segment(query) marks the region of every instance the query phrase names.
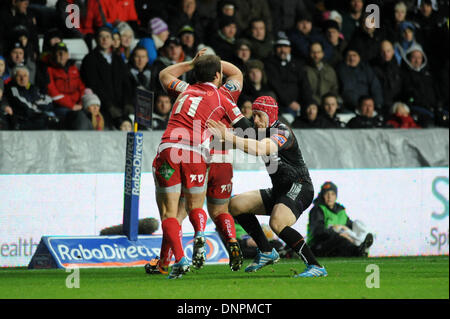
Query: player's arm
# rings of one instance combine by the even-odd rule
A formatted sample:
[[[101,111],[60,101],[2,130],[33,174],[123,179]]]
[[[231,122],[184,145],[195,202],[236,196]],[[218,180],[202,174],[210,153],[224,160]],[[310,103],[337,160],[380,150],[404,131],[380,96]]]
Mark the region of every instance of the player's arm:
[[[242,89],[243,85],[243,75],[240,69],[231,63],[226,61],[221,61],[222,66],[222,70],[223,74],[227,77],[227,82],[230,81],[235,81],[239,83],[240,89]]]
[[[206,51],[206,49],[201,49],[196,55],[193,60],[185,62],[181,62],[167,67],[160,71],[159,78],[161,84],[163,88],[167,90],[177,82],[179,81],[178,78],[185,73],[189,72],[194,68],[194,64],[197,58],[203,55]]]
[[[269,155],[277,152],[278,148],[276,144],[270,139],[266,138],[260,141],[250,138],[245,138],[237,136],[227,129],[223,123],[212,121],[214,120],[208,120],[207,123],[208,127],[213,134],[218,138],[223,139],[227,143],[231,143],[233,146],[233,148],[237,148],[249,154],[257,156],[265,155]]]

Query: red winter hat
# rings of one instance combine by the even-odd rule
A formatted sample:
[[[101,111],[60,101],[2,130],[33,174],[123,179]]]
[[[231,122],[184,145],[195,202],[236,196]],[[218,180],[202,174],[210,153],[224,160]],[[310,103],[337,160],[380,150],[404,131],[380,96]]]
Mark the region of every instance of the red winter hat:
[[[277,103],[275,99],[269,96],[260,96],[254,101],[252,105],[252,109],[253,111],[257,111],[264,112],[267,116],[269,120],[269,127],[271,127],[278,119],[278,107]]]

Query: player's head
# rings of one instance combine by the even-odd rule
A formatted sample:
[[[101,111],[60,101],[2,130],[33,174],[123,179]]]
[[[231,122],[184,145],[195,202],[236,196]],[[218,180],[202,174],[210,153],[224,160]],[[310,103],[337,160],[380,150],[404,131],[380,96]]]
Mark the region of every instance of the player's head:
[[[275,99],[269,96],[260,96],[253,102],[252,107],[254,121],[255,127],[260,128],[265,128],[273,126],[278,119],[278,107],[277,103]]]
[[[198,82],[210,82],[214,83],[219,87],[222,83],[223,76],[222,71],[222,67],[220,58],[216,55],[205,54],[205,55],[199,57],[194,64],[193,72],[195,77]]]

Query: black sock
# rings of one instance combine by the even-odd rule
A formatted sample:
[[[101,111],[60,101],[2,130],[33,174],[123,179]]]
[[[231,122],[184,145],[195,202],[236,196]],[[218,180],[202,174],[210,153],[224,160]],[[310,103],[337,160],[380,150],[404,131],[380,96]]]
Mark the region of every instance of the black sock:
[[[242,214],[235,217],[238,222],[244,229],[253,239],[257,245],[259,249],[263,252],[271,252],[272,248],[269,242],[262,229],[258,220],[255,215],[251,214]]]
[[[310,265],[315,265],[321,267],[321,266],[316,259],[310,248],[306,243],[302,235],[292,228],[287,226],[279,233],[279,237],[302,258],[305,264]]]

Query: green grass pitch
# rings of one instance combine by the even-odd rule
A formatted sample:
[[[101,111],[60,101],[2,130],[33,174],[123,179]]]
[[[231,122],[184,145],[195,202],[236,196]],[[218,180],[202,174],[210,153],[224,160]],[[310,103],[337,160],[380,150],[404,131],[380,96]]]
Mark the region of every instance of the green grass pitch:
[[[24,268],[0,269],[0,299],[31,298],[43,299],[64,298],[89,298],[100,299],[104,298],[163,299],[315,299],[411,299],[422,298],[449,299],[449,256],[434,257],[351,258],[322,258],[318,260],[327,268],[329,276],[325,278],[292,278],[295,271],[300,272],[305,268],[300,259],[284,259],[275,265],[266,267],[255,273],[231,272],[227,265],[206,265],[203,269],[189,272],[180,279],[168,280],[164,275],[147,275],[142,267],[128,268],[93,269],[80,269],[80,288],[66,288],[67,276],[72,275],[63,269],[41,270],[29,270]],[[366,284],[367,278],[374,272],[366,272],[367,266],[372,264],[377,265],[379,270],[379,288],[367,288]],[[244,267],[251,261],[246,259]]]

